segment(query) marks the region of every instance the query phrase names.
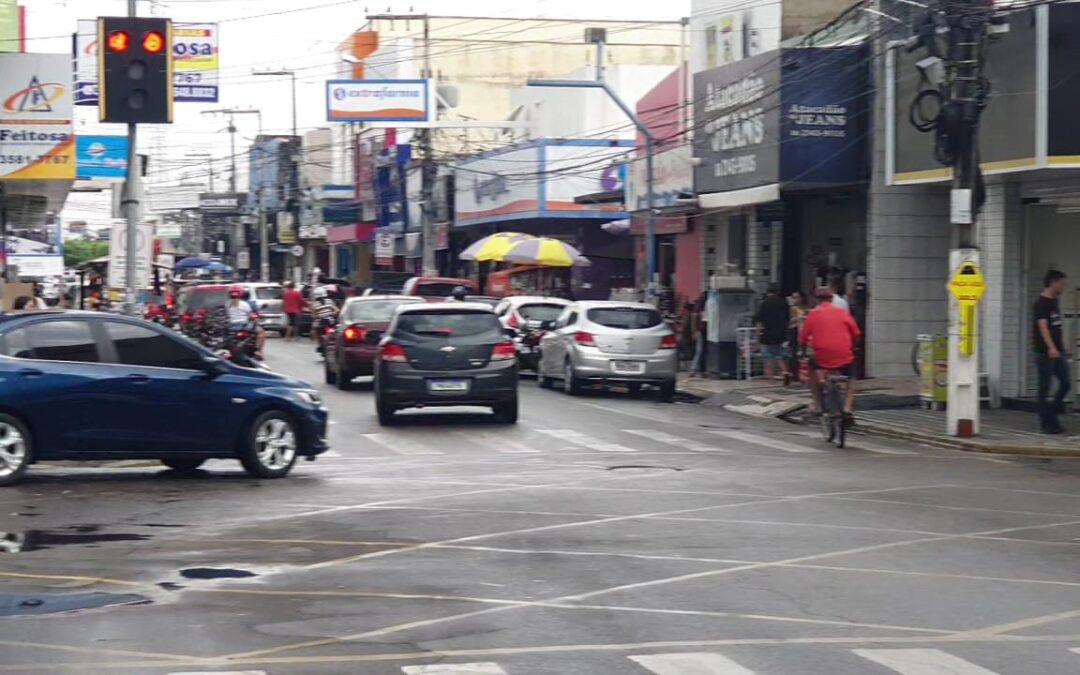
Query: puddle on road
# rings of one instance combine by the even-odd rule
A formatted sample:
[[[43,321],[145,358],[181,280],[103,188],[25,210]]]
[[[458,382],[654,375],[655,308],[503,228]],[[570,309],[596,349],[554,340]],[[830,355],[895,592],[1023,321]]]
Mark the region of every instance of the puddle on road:
[[[71,545],[93,545],[103,543],[133,541],[142,541],[150,539],[149,535],[129,533],[98,533],[99,526],[87,525],[85,526],[74,526],[62,529],[42,530],[27,530],[19,532],[0,532],[0,553],[24,553]]]
[[[59,595],[51,594],[0,594],[0,618],[29,616],[61,613],[121,605],[146,604],[151,601],[144,596],[136,594],[120,594],[97,592]]]
[[[217,579],[232,579],[249,578],[258,576],[256,573],[245,570],[230,568],[191,568],[180,571],[180,575],[185,578],[190,579],[210,580]]]

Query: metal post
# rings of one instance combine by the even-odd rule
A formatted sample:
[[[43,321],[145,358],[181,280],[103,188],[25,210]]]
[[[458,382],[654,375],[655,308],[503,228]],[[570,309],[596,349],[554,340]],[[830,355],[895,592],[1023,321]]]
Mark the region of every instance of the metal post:
[[[433,155],[432,127],[422,130],[422,206],[421,210],[422,224],[422,267],[424,276],[437,276],[434,245],[435,245],[434,226],[435,211],[434,194],[434,186],[437,170]],[[431,80],[430,20],[426,13],[423,18],[424,67],[423,77]],[[435,109],[428,113],[433,117],[437,117],[437,103]]]
[[[236,194],[237,190],[237,158],[235,137],[237,129],[234,122],[234,117],[230,112],[229,119],[230,146],[231,170],[229,184],[231,194]]]
[[[292,113],[292,134],[295,138],[298,134],[297,111],[296,80],[296,71],[288,71],[291,78]],[[260,128],[261,126],[261,114],[260,116]]]
[[[265,214],[261,199],[262,195],[262,190],[260,187],[259,194],[259,202],[257,208],[257,223],[259,230],[260,272],[260,281],[265,282],[270,282],[270,272],[268,242],[268,226],[265,218]]]
[[[126,221],[126,235],[125,306],[125,314],[134,315],[136,311],[136,283],[137,265],[136,256],[138,240],[138,232],[139,202],[138,185],[141,169],[136,147],[137,127],[136,123],[128,123],[128,142],[127,175],[125,183],[123,204]],[[127,6],[129,18],[137,16],[136,0],[128,0]]]

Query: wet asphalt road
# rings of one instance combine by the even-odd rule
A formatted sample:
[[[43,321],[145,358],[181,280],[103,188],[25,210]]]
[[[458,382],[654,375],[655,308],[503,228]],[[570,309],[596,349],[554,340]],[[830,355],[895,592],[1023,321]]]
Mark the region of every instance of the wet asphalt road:
[[[272,342],[269,361],[276,369],[320,383],[331,411],[333,452],[315,463],[301,463],[287,481],[249,480],[233,462],[216,462],[189,478],[143,464],[100,468],[36,467],[26,483],[0,494],[0,672],[173,673],[210,672],[541,675],[1076,675],[1080,666],[1080,461],[984,457],[857,438],[849,450],[826,449],[810,432],[782,422],[754,420],[696,404],[668,405],[601,394],[574,399],[523,380],[523,419],[512,429],[469,411],[418,417],[386,431],[375,423],[371,392],[327,389],[310,345]]]

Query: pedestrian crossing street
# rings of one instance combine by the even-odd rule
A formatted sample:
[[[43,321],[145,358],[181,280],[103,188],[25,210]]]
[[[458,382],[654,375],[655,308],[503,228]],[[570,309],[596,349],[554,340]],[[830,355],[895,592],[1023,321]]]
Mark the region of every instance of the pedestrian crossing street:
[[[431,430],[420,427],[361,434],[334,441],[335,451],[328,457],[346,457],[357,454],[398,455],[408,457],[431,457],[479,451],[507,455],[534,455],[544,453],[575,453],[592,452],[616,455],[649,454],[729,455],[735,454],[823,455],[827,453],[868,453],[884,455],[917,455],[917,452],[862,438],[852,438],[847,449],[840,451],[826,444],[815,434],[773,434],[721,429],[692,429],[680,434],[645,428],[623,428],[602,434],[595,432],[588,434],[574,429],[521,424],[514,430],[494,431],[477,429]]]
[[[989,669],[943,650],[935,649],[856,649],[841,655],[848,663],[837,662],[837,667],[851,666],[843,671],[863,673],[867,675],[893,673],[897,675],[1035,675],[1031,670],[1019,670],[1006,673]],[[617,671],[626,675],[653,673],[657,675],[812,675],[793,663],[794,669],[779,670],[774,667],[764,670],[750,668],[727,655],[717,652],[689,652],[681,653],[631,655],[624,658],[635,665],[626,664]],[[402,666],[400,671],[405,675],[528,675],[528,670],[515,669],[512,665],[504,666],[494,662]],[[1062,655],[1068,660],[1070,651],[1080,655],[1080,649],[1062,650]]]

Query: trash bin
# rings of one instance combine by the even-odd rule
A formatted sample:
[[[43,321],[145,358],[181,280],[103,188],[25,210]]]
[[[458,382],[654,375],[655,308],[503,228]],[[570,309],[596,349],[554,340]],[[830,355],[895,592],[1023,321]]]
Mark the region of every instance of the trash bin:
[[[923,407],[941,410],[947,405],[948,383],[948,337],[943,335],[924,335],[917,335],[919,373],[921,378],[920,399]]]

